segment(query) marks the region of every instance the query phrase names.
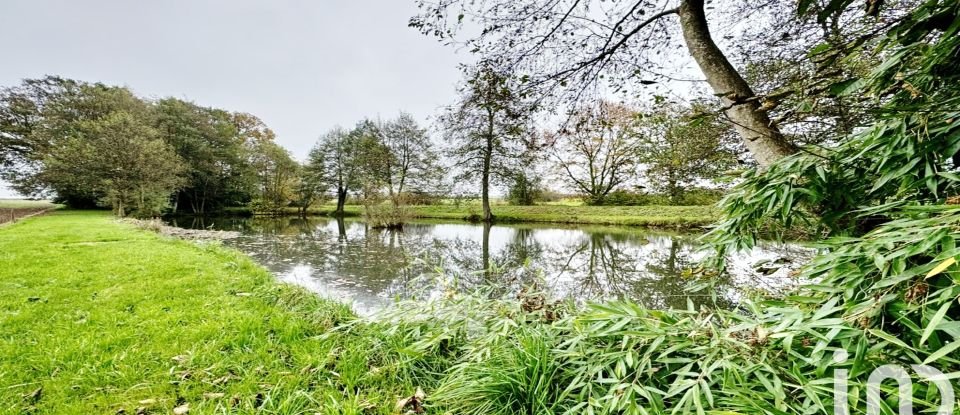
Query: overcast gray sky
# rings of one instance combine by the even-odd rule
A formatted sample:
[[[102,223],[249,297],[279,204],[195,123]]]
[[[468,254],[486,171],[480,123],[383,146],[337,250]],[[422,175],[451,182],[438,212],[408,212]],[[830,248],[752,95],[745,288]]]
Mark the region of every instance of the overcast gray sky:
[[[277,141],[301,159],[322,132],[337,124],[349,127],[365,116],[391,117],[401,110],[410,112],[423,122],[454,98],[454,87],[459,75],[455,65],[465,57],[408,27],[407,21],[417,10],[412,0],[202,0],[144,1],[114,0],[1,0],[0,5],[0,37],[4,44],[0,62],[0,85],[11,86],[26,78],[54,74],[81,80],[126,85],[142,96],[155,97],[172,96],[193,100],[199,104],[255,114],[277,133]],[[0,182],[0,198],[11,195]]]

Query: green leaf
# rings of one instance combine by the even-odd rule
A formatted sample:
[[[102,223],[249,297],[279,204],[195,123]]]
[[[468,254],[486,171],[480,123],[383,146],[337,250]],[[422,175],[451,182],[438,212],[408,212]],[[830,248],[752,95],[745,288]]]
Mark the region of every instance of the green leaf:
[[[938,360],[946,356],[960,347],[960,341],[953,341],[935,352],[927,357],[923,362],[923,364],[929,364]]]
[[[923,345],[930,336],[937,328],[945,316],[952,304],[952,302],[945,302],[937,312],[930,320],[927,325],[923,333],[919,344]]]
[[[860,90],[867,83],[861,78],[852,78],[837,82],[829,86],[829,93],[833,96],[846,96]]]
[[[822,43],[815,46],[810,50],[809,55],[814,56],[812,55],[817,55],[827,51],[828,50],[832,47],[829,43]]]
[[[889,343],[896,345],[905,349],[916,350],[905,343],[901,340],[881,330],[875,329],[869,329],[867,332]]]

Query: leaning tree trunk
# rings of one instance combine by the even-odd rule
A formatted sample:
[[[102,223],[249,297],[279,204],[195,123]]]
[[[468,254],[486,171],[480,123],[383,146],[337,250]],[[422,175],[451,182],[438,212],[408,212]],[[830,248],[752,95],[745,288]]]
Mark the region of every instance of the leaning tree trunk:
[[[721,96],[724,104],[728,108],[725,112],[742,138],[744,143],[761,167],[766,167],[783,157],[794,153],[796,149],[782,134],[756,100],[748,100],[754,97],[754,92],[740,74],[727,59],[711,37],[704,11],[704,0],[682,0],[679,10],[679,14],[683,35],[689,52],[695,60],[715,93]]]

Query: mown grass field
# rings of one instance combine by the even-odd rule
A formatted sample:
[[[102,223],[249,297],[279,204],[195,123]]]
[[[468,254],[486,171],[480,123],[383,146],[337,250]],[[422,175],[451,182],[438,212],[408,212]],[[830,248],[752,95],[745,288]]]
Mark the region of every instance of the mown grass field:
[[[709,225],[718,218],[715,206],[596,206],[554,205],[522,206],[495,205],[491,208],[497,221],[506,223],[513,222],[582,224],[663,227],[689,228]],[[473,220],[481,217],[482,211],[480,205],[466,204],[461,206],[451,205],[417,205],[407,207],[412,215],[417,218],[460,220]],[[336,207],[332,205],[322,205],[310,209],[308,213],[314,215],[330,215]],[[352,217],[362,215],[364,207],[356,205],[346,205],[345,212]],[[287,213],[296,214],[295,210],[291,210]]]
[[[311,414],[390,413],[400,395],[413,394],[412,381],[388,367],[373,371],[371,365],[388,360],[377,356],[378,337],[324,336],[336,325],[356,318],[344,304],[320,299],[295,287],[277,284],[269,274],[242,254],[215,246],[202,246],[170,239],[115,222],[107,212],[56,211],[48,215],[29,218],[0,230],[0,413],[103,414],[172,413],[175,408],[189,408],[189,413],[256,413]]]

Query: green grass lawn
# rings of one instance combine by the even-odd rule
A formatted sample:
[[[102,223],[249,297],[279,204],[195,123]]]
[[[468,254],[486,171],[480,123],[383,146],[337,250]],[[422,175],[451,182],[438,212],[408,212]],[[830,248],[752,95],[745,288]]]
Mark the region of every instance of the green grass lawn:
[[[556,205],[523,206],[495,205],[491,208],[497,220],[501,222],[527,222],[639,226],[668,227],[677,227],[686,228],[710,225],[718,218],[715,206],[588,206]],[[434,205],[408,206],[414,217],[421,218],[464,220],[481,217],[482,207],[473,203],[460,206],[448,205]],[[333,205],[323,205],[311,209],[309,213],[317,215],[327,215],[335,209]],[[347,205],[346,212],[351,215],[356,216],[363,214],[363,206]]]
[[[31,218],[0,229],[0,413],[113,414],[118,413],[169,413],[186,404],[190,413],[279,413],[288,414],[391,413],[399,396],[413,394],[412,382],[387,364],[373,371],[370,364],[389,360],[376,355],[381,339],[344,334],[324,336],[333,326],[355,318],[346,306],[276,282],[270,275],[242,254],[212,245],[203,246],[166,238],[116,222],[105,212],[62,211]]]

